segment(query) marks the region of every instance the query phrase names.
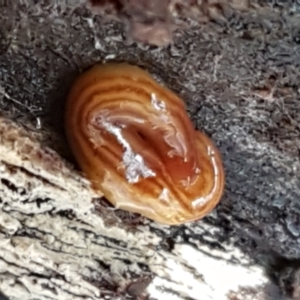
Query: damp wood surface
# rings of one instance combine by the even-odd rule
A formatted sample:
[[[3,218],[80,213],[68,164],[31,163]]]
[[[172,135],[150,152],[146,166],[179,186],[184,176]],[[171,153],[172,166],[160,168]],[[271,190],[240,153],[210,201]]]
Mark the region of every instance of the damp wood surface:
[[[145,41],[138,43],[133,40],[136,36],[124,18],[116,16],[107,20],[100,13],[92,10],[84,3],[53,3],[47,1],[40,5],[27,0],[1,4],[0,29],[0,207],[0,291],[6,299],[81,299],[191,299],[195,300],[268,299],[299,299],[299,264],[300,258],[299,203],[300,190],[299,135],[299,76],[300,7],[297,2],[241,1],[243,8],[234,6],[235,1],[221,1],[211,8],[193,6],[193,14],[183,7],[177,16],[170,46],[158,47]],[[77,168],[65,139],[63,124],[64,103],[70,87],[79,73],[97,62],[124,61],[144,67],[163,84],[177,93],[186,102],[188,113],[195,127],[204,132],[213,140],[222,155],[226,177],[225,193],[216,209],[203,220],[179,226],[163,226],[142,217],[114,209],[92,191],[89,185]],[[207,17],[197,22],[200,13]]]

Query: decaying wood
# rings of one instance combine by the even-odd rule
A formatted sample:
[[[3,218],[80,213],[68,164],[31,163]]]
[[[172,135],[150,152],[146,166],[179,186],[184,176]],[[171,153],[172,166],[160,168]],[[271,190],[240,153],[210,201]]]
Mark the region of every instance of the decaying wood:
[[[137,42],[144,28],[138,27],[132,32],[124,17],[107,20],[97,11],[86,7],[85,1],[39,1],[24,0],[1,3],[0,25],[0,182],[0,291],[12,300],[85,299],[136,299],[251,300],[299,299],[300,233],[299,229],[300,165],[299,155],[300,91],[299,41],[300,7],[297,1],[170,1],[180,3],[172,13],[174,24],[168,45],[160,47]],[[224,160],[226,179],[225,193],[218,207],[206,219],[181,226],[161,226],[142,217],[113,209],[105,200],[96,196],[69,156],[61,122],[64,101],[71,83],[80,71],[96,63],[110,60],[131,62],[145,68],[185,100],[189,114],[196,127],[209,135],[219,148]],[[132,42],[127,43],[131,33]]]
[[[173,229],[168,226],[160,226],[145,219],[132,230],[118,218],[105,225],[110,210],[97,212],[94,203],[96,196],[89,187],[88,182],[53,151],[42,147],[33,134],[21,128],[5,118],[0,118],[0,125],[0,178],[1,182],[0,193],[2,211],[0,217],[1,230],[0,249],[0,289],[12,299],[121,299],[127,295],[129,299],[137,294],[140,298],[149,283],[148,292],[153,299],[201,299],[227,299],[234,292],[239,293],[240,289],[253,288],[261,294],[268,282],[261,268],[249,265],[250,260],[230,244],[210,245],[218,229],[200,222],[184,226],[186,234],[195,237],[187,242],[179,238],[177,242],[167,240]],[[196,238],[201,235],[206,238],[201,241]]]

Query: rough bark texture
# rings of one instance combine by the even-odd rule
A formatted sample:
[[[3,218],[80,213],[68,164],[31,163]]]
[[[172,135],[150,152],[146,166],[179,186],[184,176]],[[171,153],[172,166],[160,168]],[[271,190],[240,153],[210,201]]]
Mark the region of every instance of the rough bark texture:
[[[152,39],[143,43],[127,42],[131,33],[132,41],[140,37],[128,29],[128,19],[124,18],[124,10],[108,21],[97,11],[87,7],[86,3],[55,3],[47,0],[40,4],[24,0],[2,5],[0,19],[0,106],[2,113],[0,120],[0,236],[0,289],[8,299],[178,299],[299,299],[300,228],[299,223],[300,210],[299,109],[300,55],[299,51],[300,5],[297,1],[201,1],[201,5],[191,0],[191,7],[182,7],[172,15],[172,42],[164,47],[155,47]],[[115,210],[93,194],[83,176],[73,166],[73,160],[64,138],[62,120],[64,101],[71,83],[79,72],[95,63],[109,60],[126,61],[145,67],[160,80],[183,97],[195,126],[205,132],[215,141],[223,156],[226,173],[226,190],[221,202],[211,215],[201,221],[181,226],[161,226],[139,216]]]

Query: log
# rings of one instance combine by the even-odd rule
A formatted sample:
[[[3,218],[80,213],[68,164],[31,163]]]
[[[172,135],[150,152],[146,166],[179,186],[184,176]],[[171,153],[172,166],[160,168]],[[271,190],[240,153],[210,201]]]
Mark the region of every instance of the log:
[[[48,1],[36,4],[31,1],[15,1],[2,5],[0,19],[0,172],[0,290],[6,299],[38,300],[59,299],[182,299],[196,300],[299,299],[299,209],[298,200],[300,195],[299,156],[299,71],[298,35],[300,6],[296,3],[271,4],[267,1],[244,2],[242,9],[234,5],[235,1],[216,1],[212,7],[204,6],[183,7],[173,15],[172,35],[165,46],[158,46],[133,34],[129,43],[128,19],[124,20],[124,10],[116,18],[107,20],[104,16],[85,3],[59,3]],[[226,191],[218,207],[203,220],[179,226],[163,226],[137,215],[117,210],[110,206],[106,200],[96,195],[74,161],[64,137],[62,122],[63,104],[71,84],[78,73],[97,62],[110,60],[131,62],[147,69],[161,82],[179,94],[186,102],[189,114],[196,127],[208,134],[215,142],[222,154],[226,173]],[[206,18],[197,21],[197,8]]]
[[[0,254],[0,288],[12,299],[117,299],[117,295],[141,296],[145,287],[149,284],[148,291],[153,299],[200,299],[227,299],[231,293],[240,293],[240,289],[256,288],[259,295],[268,282],[263,270],[257,266],[251,266],[251,260],[230,243],[218,243],[215,237],[221,233],[218,228],[199,221],[179,228],[159,225],[146,220],[135,223],[129,213],[125,221],[117,217],[113,208],[105,207],[97,208],[96,200],[101,205],[97,196],[90,188],[89,183],[54,151],[42,147],[31,132],[26,131],[9,120],[2,118],[0,122],[0,174],[1,182],[0,195],[2,212],[0,218],[1,229]],[[182,231],[182,236],[178,235],[174,240],[174,231]]]

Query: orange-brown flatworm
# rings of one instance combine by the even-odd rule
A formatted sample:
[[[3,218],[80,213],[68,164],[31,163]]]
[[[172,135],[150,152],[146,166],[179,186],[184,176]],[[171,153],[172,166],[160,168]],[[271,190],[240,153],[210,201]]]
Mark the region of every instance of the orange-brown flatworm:
[[[186,111],[184,102],[174,92],[158,83],[148,72],[138,67],[125,63],[108,63],[96,65],[79,76],[70,90],[66,106],[65,125],[68,141],[76,159],[86,176],[92,183],[94,189],[100,192],[117,208],[141,214],[160,223],[174,225],[202,218],[212,210],[219,203],[224,187],[224,172],[221,157],[213,142],[203,133],[195,129]]]

